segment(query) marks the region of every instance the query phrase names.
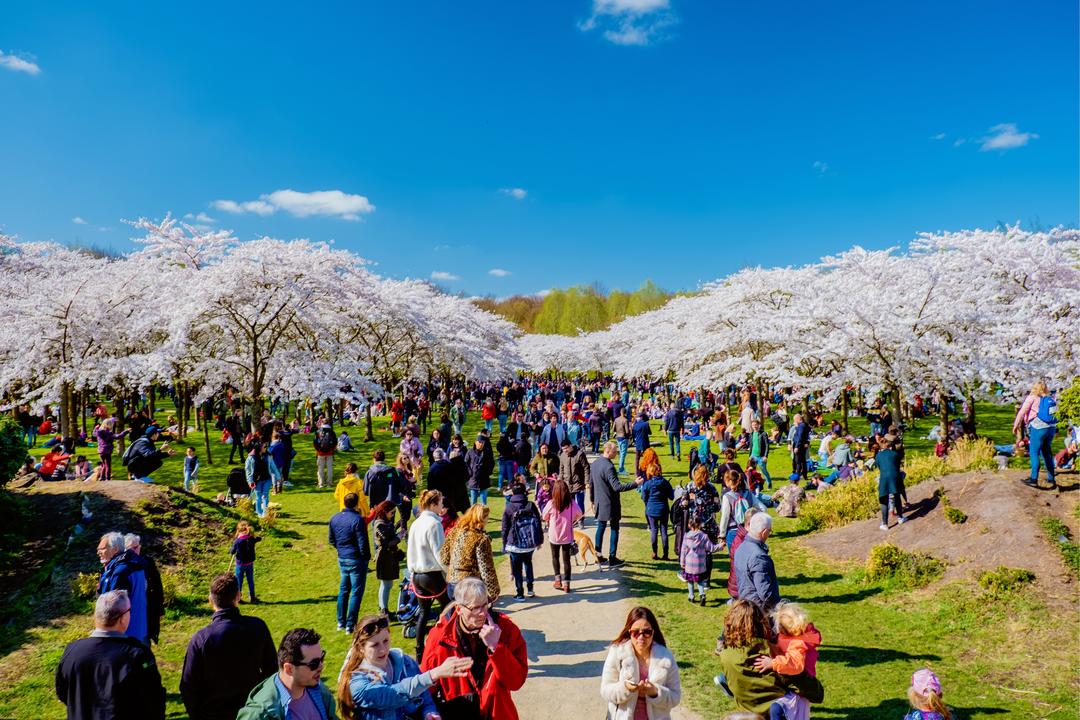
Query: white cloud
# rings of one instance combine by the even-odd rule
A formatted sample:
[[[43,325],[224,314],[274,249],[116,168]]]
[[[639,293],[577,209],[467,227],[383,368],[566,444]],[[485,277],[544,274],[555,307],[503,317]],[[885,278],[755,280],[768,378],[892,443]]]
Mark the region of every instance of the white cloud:
[[[965,144],[967,139],[963,138],[958,138],[958,139],[954,141],[953,146],[955,147],[959,147]]]
[[[524,200],[528,193],[526,189],[515,187],[513,188],[500,188],[499,192],[508,196],[512,197],[517,200]]]
[[[218,210],[235,214],[252,213],[265,216],[280,210],[287,212],[296,217],[325,216],[336,217],[351,221],[360,221],[361,215],[373,213],[376,207],[364,196],[345,193],[339,190],[304,192],[288,189],[284,189],[261,195],[258,200],[238,202],[231,200],[215,200],[210,204]]]
[[[489,275],[496,277],[502,278],[511,275],[510,271],[500,268],[493,268],[488,271]]]
[[[934,135],[929,138],[936,141],[944,140],[946,137],[946,133],[942,132]]]
[[[551,294],[552,290],[551,288],[547,288],[549,289],[544,289],[537,292],[534,294],[538,297],[543,298]]]
[[[614,44],[644,46],[661,37],[664,30],[677,22],[677,16],[671,11],[669,0],[593,0],[592,12],[589,18],[579,23],[578,28],[584,33],[600,27],[605,39]]]
[[[1030,140],[1039,138],[1037,133],[1020,132],[1016,124],[1012,123],[1003,123],[991,127],[989,131],[991,135],[983,138],[979,151],[1006,150],[1026,146]]]
[[[814,162],[812,166],[813,168],[823,175],[827,173],[829,169],[829,165],[825,162],[819,160]]]
[[[79,216],[76,216],[72,218],[72,223],[79,225],[86,225],[88,222]]]
[[[35,76],[41,73],[41,69],[35,62],[10,54],[6,54],[0,50],[0,68],[4,68],[16,72],[23,72]]]
[[[460,277],[451,273],[443,271],[433,271],[430,276],[431,279],[435,281],[450,282],[460,280]]]
[[[184,219],[194,221],[200,223],[216,223],[216,220],[202,211],[197,214],[188,213],[184,215]]]

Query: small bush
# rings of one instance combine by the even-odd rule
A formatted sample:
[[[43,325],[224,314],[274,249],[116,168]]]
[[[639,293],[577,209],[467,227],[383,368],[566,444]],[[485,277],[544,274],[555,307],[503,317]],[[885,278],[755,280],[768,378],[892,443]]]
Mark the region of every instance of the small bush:
[[[1015,592],[1025,585],[1029,584],[1035,580],[1035,574],[1029,570],[1021,568],[1011,568],[1004,566],[1000,566],[995,570],[982,573],[979,578],[979,585],[993,595]]]
[[[12,478],[22,465],[27,455],[27,448],[24,441],[24,435],[22,429],[9,414],[5,414],[0,417],[0,487],[6,485]]]
[[[911,587],[921,587],[931,582],[942,574],[945,566],[943,562],[929,555],[907,552],[893,544],[886,542],[873,547],[867,559],[866,570],[867,579],[873,581],[895,581]]]
[[[95,597],[97,593],[100,578],[99,574],[93,573],[79,573],[72,579],[72,591],[75,596],[81,599],[91,599]]]
[[[179,582],[179,578],[174,572],[166,570],[161,573],[161,578],[163,594],[163,606],[166,608],[172,608],[178,595]]]
[[[236,499],[235,510],[246,519],[251,520],[255,518],[254,504],[249,496],[241,496]]]
[[[1073,541],[1071,532],[1067,525],[1055,517],[1046,517],[1041,520],[1041,524],[1049,540],[1058,547],[1068,569],[1074,577],[1080,577],[1080,545]]]
[[[268,531],[273,529],[278,524],[281,508],[280,503],[268,503],[267,510],[265,516],[259,519],[260,528]]]
[[[960,472],[996,468],[996,463],[994,457],[996,453],[991,440],[983,438],[970,438],[966,437],[958,440],[953,446],[944,460],[947,472]]]
[[[947,520],[952,524],[962,524],[967,520],[968,516],[961,510],[950,505],[944,508],[944,514]]]

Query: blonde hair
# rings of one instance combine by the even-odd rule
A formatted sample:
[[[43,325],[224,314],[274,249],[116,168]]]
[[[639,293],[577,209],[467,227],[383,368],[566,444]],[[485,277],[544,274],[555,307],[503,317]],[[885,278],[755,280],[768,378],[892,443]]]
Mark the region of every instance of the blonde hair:
[[[456,527],[465,530],[485,531],[487,521],[490,515],[490,508],[484,505],[478,503],[471,506],[457,522]]]
[[[928,710],[937,712],[946,720],[953,720],[954,716],[949,709],[944,703],[941,695],[931,690],[924,694],[920,693],[912,686],[908,691],[908,696],[909,702],[913,708],[921,710]]]
[[[242,520],[237,523],[236,530],[236,535],[245,534],[252,534],[252,527],[249,522]]]
[[[420,497],[419,505],[422,511],[438,504],[442,501],[443,497],[442,493],[437,490],[426,490]]]
[[[1050,395],[1047,384],[1042,379],[1034,383],[1030,394],[1041,397]]]
[[[793,602],[782,601],[778,603],[773,612],[773,616],[780,631],[788,636],[798,636],[804,633],[809,624],[809,617],[804,608]]]

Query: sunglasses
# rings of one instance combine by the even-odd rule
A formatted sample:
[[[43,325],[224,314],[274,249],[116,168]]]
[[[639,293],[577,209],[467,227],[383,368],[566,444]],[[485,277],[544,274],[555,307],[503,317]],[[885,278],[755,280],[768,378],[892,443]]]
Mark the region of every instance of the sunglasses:
[[[325,650],[320,657],[308,662],[299,662],[291,663],[295,666],[307,667],[314,671],[322,667],[324,663],[326,655]]]
[[[370,636],[381,630],[389,628],[389,617],[381,617],[374,621],[363,625],[358,628],[361,634]]]
[[[651,628],[644,628],[640,629],[632,629],[629,631],[631,636],[635,638],[643,636],[647,638],[653,636],[654,632]]]

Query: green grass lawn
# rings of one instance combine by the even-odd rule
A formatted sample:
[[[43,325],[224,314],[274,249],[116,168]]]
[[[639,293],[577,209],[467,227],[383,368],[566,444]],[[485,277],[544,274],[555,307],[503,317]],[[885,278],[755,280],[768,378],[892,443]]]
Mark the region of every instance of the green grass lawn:
[[[794,522],[778,518],[772,547],[784,595],[805,603],[825,639],[818,670],[826,688],[826,703],[813,711],[816,718],[881,718],[902,716],[910,672],[927,663],[941,675],[949,701],[967,719],[1007,713],[1017,717],[1077,717],[1077,618],[1052,614],[1027,594],[1007,600],[987,600],[966,584],[915,593],[861,582],[859,570],[812,556],[797,545]],[[299,453],[292,478],[297,487],[271,499],[282,503],[281,523],[259,544],[255,586],[263,604],[242,609],[265,619],[276,639],[291,627],[312,627],[323,634],[331,682],[344,657],[348,638],[336,629],[337,558],[326,542],[326,521],[337,510],[330,491],[314,489],[315,467],[308,435],[295,437]],[[723,607],[688,605],[673,564],[651,561],[640,498],[634,492],[624,494],[626,513],[620,553],[630,561],[624,574],[631,593],[656,611],[683,670],[687,704],[709,717],[733,706],[711,684],[718,667],[711,652],[723,621]],[[52,695],[52,676],[65,643],[89,631],[89,600],[58,610],[54,622],[35,628],[18,628],[18,619],[4,628],[7,665],[22,668],[13,681],[0,689],[0,718],[63,719],[65,709]],[[229,537],[223,534],[181,577],[180,599],[167,617],[157,655],[167,691],[169,718],[186,717],[178,693],[179,675],[187,640],[211,615],[204,598],[209,577],[230,568]],[[210,498],[225,488],[227,448],[214,442],[215,465],[206,466],[201,434],[189,437],[202,459],[200,494]],[[396,454],[398,439],[391,438],[382,419],[376,419],[376,442],[356,443],[358,451],[337,456],[334,475],[338,478],[349,460],[366,469],[377,447]],[[1010,437],[1011,412],[980,406],[980,431],[1001,442]],[[684,448],[682,464],[668,458],[666,448],[657,448],[671,482],[685,481],[689,447]],[[907,433],[908,452],[926,451],[930,444],[920,439],[934,422],[928,419]],[[159,483],[179,486],[182,475],[178,458],[154,475]],[[790,462],[781,450],[769,462],[774,478],[783,479],[790,471]],[[361,612],[375,610],[374,575],[370,575]],[[502,498],[492,497],[492,528],[494,532],[502,512]],[[13,649],[11,635],[25,632],[30,642],[24,650]],[[394,643],[409,650],[413,645],[395,630]],[[852,419],[854,434],[866,432],[864,420]],[[726,576],[726,558],[718,562],[718,575]],[[473,413],[466,433],[480,426]],[[26,602],[28,591],[15,602]]]

